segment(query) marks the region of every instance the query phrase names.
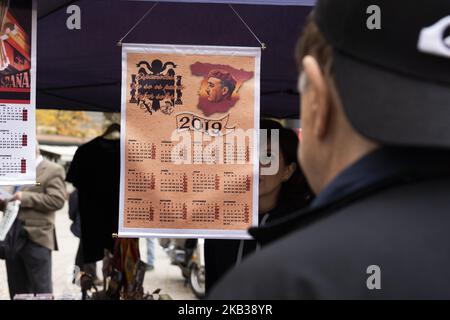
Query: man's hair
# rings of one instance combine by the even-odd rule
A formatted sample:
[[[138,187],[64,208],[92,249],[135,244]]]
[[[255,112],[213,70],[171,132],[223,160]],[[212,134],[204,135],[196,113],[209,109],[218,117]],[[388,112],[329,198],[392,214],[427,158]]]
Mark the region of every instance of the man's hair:
[[[312,17],[311,15],[307,20],[303,33],[297,44],[296,53],[296,58],[300,73],[302,70],[302,61],[305,56],[310,55],[316,59],[325,77],[329,80],[333,79],[332,67],[333,63],[333,48],[322,33]]]
[[[330,94],[330,101],[335,105],[341,105],[339,94],[335,82],[333,70],[334,50],[332,46],[320,30],[312,16],[308,17],[302,36],[299,39],[296,49],[296,55],[299,71],[301,74],[303,68],[302,59],[308,55],[313,56],[317,61],[328,85]]]
[[[222,86],[227,87],[228,89],[227,99],[230,99],[236,87],[237,82],[233,76],[228,72],[223,70],[219,70],[215,69],[216,70],[211,70],[208,75],[208,78],[216,78],[221,80]]]

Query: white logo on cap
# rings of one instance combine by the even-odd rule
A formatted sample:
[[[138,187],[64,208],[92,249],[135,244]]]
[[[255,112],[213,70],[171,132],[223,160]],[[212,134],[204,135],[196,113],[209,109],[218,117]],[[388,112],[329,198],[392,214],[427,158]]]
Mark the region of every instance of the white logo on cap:
[[[439,21],[435,24],[429,27],[422,29],[419,39],[418,46],[419,51],[426,53],[445,57],[450,59],[450,36],[444,39],[444,33],[446,29],[450,27],[450,16],[447,16]]]

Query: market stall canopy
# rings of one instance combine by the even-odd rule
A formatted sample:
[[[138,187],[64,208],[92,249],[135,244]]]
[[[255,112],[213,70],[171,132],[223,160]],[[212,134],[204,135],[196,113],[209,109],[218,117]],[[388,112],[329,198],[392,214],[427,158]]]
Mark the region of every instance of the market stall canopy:
[[[252,5],[256,4],[269,5],[313,5],[315,2],[315,0],[158,0],[161,2],[177,2],[200,3],[214,3],[237,4],[243,4]],[[149,0],[133,0],[136,1],[151,1]]]
[[[40,19],[50,14],[63,8],[65,8],[72,3],[76,1],[72,0],[56,0],[58,1],[52,0],[41,0],[39,1],[38,2],[38,18]]]
[[[114,112],[120,110],[121,78],[121,48],[116,44],[131,28],[156,2],[149,1],[91,0],[68,1],[64,0],[39,0],[38,19],[38,47],[37,108]],[[295,45],[306,17],[311,10],[310,6],[297,5],[293,6],[247,5],[238,4],[233,6],[262,41],[267,44],[267,49],[262,52],[261,99],[261,114],[279,117],[298,117],[297,71],[294,55]],[[177,3],[164,1],[158,4],[150,14],[125,38],[124,42],[133,43],[184,44],[232,46],[260,46],[257,41],[242,23],[229,6],[225,4],[197,3]],[[81,8],[81,30],[69,30],[65,24],[68,18],[67,7],[71,4],[75,4]],[[312,1],[290,1],[298,4]],[[253,2],[265,2],[261,0]]]

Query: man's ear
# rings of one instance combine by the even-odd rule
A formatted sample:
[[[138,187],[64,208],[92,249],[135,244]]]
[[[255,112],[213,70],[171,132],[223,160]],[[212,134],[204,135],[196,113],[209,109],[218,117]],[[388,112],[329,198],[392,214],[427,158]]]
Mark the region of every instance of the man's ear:
[[[222,95],[225,96],[229,93],[229,88],[225,86],[223,86],[222,89]]]
[[[307,94],[310,95],[310,100],[313,116],[311,120],[313,121],[312,126],[314,134],[318,137],[322,138],[327,134],[328,128],[328,124],[331,110],[329,103],[328,87],[325,78],[317,61],[313,56],[306,56],[303,60],[303,69],[306,75],[308,83],[307,84]]]

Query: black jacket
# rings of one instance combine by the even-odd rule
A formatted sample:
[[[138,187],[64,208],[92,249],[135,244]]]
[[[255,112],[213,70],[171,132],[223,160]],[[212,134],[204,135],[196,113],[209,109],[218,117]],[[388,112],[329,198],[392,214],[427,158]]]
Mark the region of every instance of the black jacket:
[[[112,252],[114,245],[114,241],[112,234],[117,232],[118,228],[119,204],[120,178],[120,140],[109,140],[102,137],[98,137],[79,147],[75,154],[67,175],[66,180],[71,183],[77,188],[81,230],[81,240],[83,244],[83,259],[85,263],[95,262],[104,258],[104,248]]]
[[[379,179],[369,179],[370,182],[338,197],[332,197],[307,211],[294,214],[276,223],[252,230],[251,234],[262,243],[273,242],[247,260],[222,280],[211,294],[211,299],[411,299],[450,298],[450,217],[450,158],[448,154],[426,150],[415,152],[404,150],[393,157],[388,152],[388,157],[396,163],[395,170],[385,169],[390,173]],[[379,265],[381,289],[370,290],[367,285],[368,266]]]
[[[74,236],[75,236],[80,239],[81,235],[81,225],[79,208],[78,199],[78,192],[76,189],[70,194],[68,202],[68,212],[70,220],[73,222],[70,227],[70,229]]]
[[[256,251],[257,247],[257,242],[254,240],[235,240],[213,239],[205,239],[205,273],[206,277],[205,282],[207,294],[212,289],[219,280],[241,260]],[[283,216],[291,213],[296,210],[293,206],[287,203],[283,203],[270,212],[259,217],[259,225],[264,218],[265,223],[270,223]]]

